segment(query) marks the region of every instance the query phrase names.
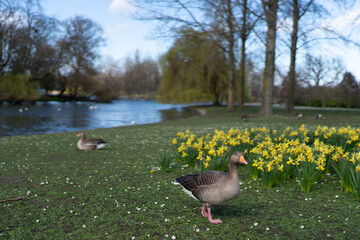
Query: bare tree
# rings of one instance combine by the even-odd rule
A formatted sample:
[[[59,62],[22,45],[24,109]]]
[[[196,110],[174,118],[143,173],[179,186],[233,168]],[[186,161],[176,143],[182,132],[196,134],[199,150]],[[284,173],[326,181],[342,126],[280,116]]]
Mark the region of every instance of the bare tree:
[[[180,26],[187,25],[198,31],[201,31],[209,35],[213,36],[214,40],[221,37],[224,41],[214,41],[220,43],[220,48],[227,54],[228,70],[228,82],[227,105],[227,111],[234,111],[234,98],[235,76],[235,72],[237,60],[235,52],[236,45],[238,38],[238,27],[236,21],[235,11],[236,5],[236,1],[226,0],[211,0],[201,1],[179,0],[158,0],[154,1],[146,0],[137,0],[137,6],[145,11],[140,18],[144,20],[157,20],[168,25],[167,26],[172,30],[176,29]]]
[[[19,20],[15,15],[18,8],[15,1],[8,0],[10,1],[1,1],[0,4],[0,77],[7,71],[8,67],[10,61],[12,56],[15,43],[14,34]]]
[[[319,97],[321,97],[322,106],[324,107],[326,104],[325,99],[326,101],[326,96],[325,92],[320,92],[327,87],[331,86],[335,86],[340,80],[340,78],[344,72],[344,68],[341,60],[337,59],[328,60],[320,56],[315,56],[307,55],[306,64],[306,75],[302,82],[306,84],[310,90],[311,98],[314,98],[314,94]]]
[[[247,0],[242,0],[237,3],[241,9],[241,15],[239,23],[237,25],[240,37],[241,45],[240,58],[239,81],[240,88],[239,91],[239,95],[238,104],[241,109],[243,106],[245,95],[246,68],[246,48],[247,41],[257,22],[261,19],[262,15],[254,15],[253,12],[256,9],[251,9],[251,7]]]
[[[338,28],[332,24],[328,25],[320,21],[324,20],[324,16],[330,17],[334,14],[325,7],[337,5],[341,9],[349,9],[356,2],[352,0],[348,1],[340,0],[330,1],[331,4],[321,4],[321,1],[311,0],[289,0],[284,3],[287,10],[285,14],[292,17],[291,44],[288,46],[290,50],[290,68],[288,74],[289,83],[286,106],[286,111],[292,111],[294,107],[294,101],[296,81],[296,56],[300,48],[312,48],[313,43],[320,43],[325,41],[329,44],[329,41],[334,44],[340,43],[351,44],[359,47],[358,42],[353,37],[351,33],[347,34],[341,33],[334,29]],[[352,27],[350,32],[355,33],[355,32]],[[300,42],[297,40],[303,40]]]
[[[37,0],[27,0],[23,1],[11,0],[0,1],[0,45],[1,49],[0,56],[0,74],[3,74],[7,72],[18,73],[23,73],[28,70],[31,63],[31,56],[35,49],[34,44],[44,28],[39,29],[39,23],[46,18],[42,13],[41,6]],[[43,36],[48,36],[48,32],[44,32]]]
[[[87,77],[86,82],[87,82],[86,89],[86,90],[91,96],[96,97],[97,102],[98,101],[105,102],[109,102],[119,97],[120,85],[120,76],[115,74],[113,74],[110,72],[104,72],[106,73],[101,73]]]
[[[29,70],[32,63],[32,56],[36,49],[36,42],[42,41],[51,37],[51,33],[53,32],[53,28],[49,25],[47,21],[47,17],[43,14],[40,3],[36,0],[26,0],[19,3],[16,15],[18,15],[19,21],[16,27],[15,33],[16,43],[13,49],[13,54],[10,63],[11,72],[16,73],[24,73]]]
[[[30,66],[31,80],[34,81],[34,80],[39,82],[41,88],[45,89],[45,95],[48,95],[49,90],[56,89],[56,74],[55,74],[57,58],[56,49],[52,46],[46,43],[37,43],[36,50],[32,56],[32,63]]]
[[[309,0],[305,2],[300,0],[291,0],[292,20],[292,31],[291,35],[290,58],[290,67],[288,75],[288,88],[286,106],[286,111],[293,111],[294,107],[294,101],[296,81],[296,56],[298,48],[299,23],[302,17],[307,13],[311,6],[314,2],[314,0]]]
[[[262,5],[264,10],[266,23],[267,25],[266,42],[265,65],[263,84],[262,97],[262,101],[260,111],[259,113],[262,115],[268,116],[273,114],[272,108],[273,92],[274,79],[275,67],[275,54],[276,38],[277,22],[278,0],[262,0]]]
[[[263,72],[261,71],[251,70],[249,73],[249,75],[251,79],[249,86],[249,90],[250,96],[251,97],[253,101],[258,102],[260,99],[261,101],[261,93],[263,78]]]
[[[60,42],[64,47],[62,48],[66,57],[68,61],[67,64],[72,69],[71,77],[72,81],[71,88],[72,89],[71,94],[75,97],[78,93],[79,88],[85,78],[89,74],[94,74],[96,71],[94,65],[94,60],[99,56],[97,50],[104,42],[104,38],[102,37],[103,31],[101,27],[95,22],[87,18],[79,16],[75,16],[74,18],[68,19],[65,23],[65,28],[66,34]]]
[[[349,72],[345,72],[343,76],[343,78],[339,85],[339,87],[344,99],[346,100],[347,107],[349,108],[355,105],[357,99],[358,101],[359,97],[359,84],[357,83],[353,74]]]
[[[124,71],[119,79],[121,91],[122,95],[133,96],[138,94],[146,97],[154,97],[158,89],[159,85],[160,74],[159,69],[157,62],[150,58],[141,59],[140,55],[137,51],[134,57],[127,57],[123,67],[123,71]]]
[[[236,66],[235,51],[234,51],[236,41],[235,36],[234,16],[233,9],[233,4],[231,0],[226,0],[226,4],[224,4],[224,12],[226,15],[227,31],[228,29],[226,36],[227,43],[227,47],[224,48],[227,49],[228,57],[228,69],[229,67],[228,74],[228,93],[227,110],[230,111],[234,111],[234,97],[235,75],[235,70]]]
[[[103,44],[104,40],[101,27],[96,23],[89,19],[81,17],[76,17],[65,22],[62,30],[59,35],[59,20],[45,16],[41,7],[40,0],[2,0],[0,3],[0,79],[10,73],[14,75],[15,77],[9,76],[6,80],[6,85],[11,81],[22,81],[39,82],[41,87],[47,91],[56,88],[60,89],[62,93],[69,88],[73,95],[77,95],[80,86],[84,89],[91,85],[88,80],[94,78],[86,78],[90,74],[95,74],[96,72],[94,63],[98,55],[97,49]],[[29,78],[23,78],[22,75],[26,75]],[[15,76],[19,74],[19,80]],[[61,33],[65,33],[62,37]]]

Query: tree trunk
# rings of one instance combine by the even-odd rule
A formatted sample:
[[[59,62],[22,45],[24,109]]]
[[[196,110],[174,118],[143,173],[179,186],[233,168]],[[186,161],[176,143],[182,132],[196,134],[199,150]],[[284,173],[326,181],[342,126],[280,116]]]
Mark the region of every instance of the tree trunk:
[[[289,82],[288,89],[286,105],[286,109],[289,113],[290,112],[294,110],[294,100],[296,81],[296,54],[297,50],[298,30],[298,25],[300,18],[299,11],[298,0],[293,0],[293,26],[291,38],[291,49],[290,66],[288,78]]]
[[[267,2],[262,1],[266,17],[267,27],[266,45],[265,66],[264,77],[263,81],[262,100],[261,106],[259,114],[269,116],[273,114],[272,107],[274,77],[275,67],[275,55],[276,33],[277,14],[278,4],[278,0],[270,0]]]
[[[240,82],[239,99],[239,104],[238,104],[240,108],[244,108],[243,107],[245,96],[245,79],[246,81],[245,74],[245,63],[246,59],[245,48],[245,41],[242,40],[241,53],[240,71]]]
[[[327,95],[327,91],[326,86],[321,86],[318,92],[319,95],[321,95],[321,104],[323,108],[326,107]]]
[[[235,73],[235,66],[234,68],[235,63],[234,59],[234,55],[233,51],[230,51],[229,56],[229,60],[228,81],[228,98],[227,107],[227,111],[230,112],[234,111],[234,91]]]
[[[352,102],[352,97],[350,97],[352,96],[348,97],[347,102],[347,108],[351,108]]]
[[[76,98],[78,94],[78,90],[79,86],[80,78],[79,70],[77,68],[75,71],[73,90],[72,94],[74,98]]]
[[[4,65],[3,58],[3,34],[4,33],[0,32],[0,79],[1,81],[1,77],[3,74]]]
[[[246,54],[246,48],[247,32],[248,30],[246,25],[247,21],[247,9],[248,11],[247,4],[247,0],[243,0],[243,10],[242,17],[243,15],[242,23],[242,27],[240,35],[241,37],[241,52],[240,71],[239,75],[240,84],[238,105],[240,108],[244,108],[243,107],[245,96],[245,74]]]
[[[228,76],[228,94],[227,111],[230,112],[234,111],[234,97],[235,75],[235,59],[234,52],[235,38],[234,34],[233,17],[233,11],[232,7],[231,0],[227,0],[227,12],[228,10],[227,23],[229,28],[229,32],[227,37],[228,45],[228,61],[229,65]]]

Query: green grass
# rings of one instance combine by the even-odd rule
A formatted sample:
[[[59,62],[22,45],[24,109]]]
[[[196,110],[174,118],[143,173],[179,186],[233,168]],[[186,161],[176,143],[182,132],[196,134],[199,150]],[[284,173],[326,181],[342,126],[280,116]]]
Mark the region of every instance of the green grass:
[[[227,113],[224,107],[208,107],[207,115],[146,125],[93,130],[85,131],[89,137],[102,137],[111,144],[106,149],[88,152],[78,150],[76,146],[77,138],[74,132],[0,138],[0,200],[27,196],[21,200],[0,203],[0,239],[133,239],[170,239],[174,236],[178,239],[356,239],[360,237],[360,231],[358,225],[360,221],[360,202],[352,194],[340,192],[339,177],[331,176],[323,179],[313,186],[311,192],[304,193],[294,178],[283,184],[279,184],[270,189],[265,189],[261,180],[252,180],[247,167],[239,167],[239,177],[242,183],[240,195],[235,199],[213,208],[213,217],[223,219],[223,224],[213,225],[201,216],[199,208],[201,204],[183,193],[180,187],[172,184],[175,178],[197,170],[189,168],[170,168],[169,172],[159,171],[149,172],[159,166],[159,155],[172,149],[171,140],[175,137],[177,132],[188,129],[193,133],[202,134],[213,133],[215,129],[266,127],[272,129],[282,129],[288,126],[315,126],[319,125],[360,127],[360,111],[303,110],[306,119],[296,119],[294,115],[275,108],[275,115],[267,118],[251,118],[246,122],[241,120],[241,115],[255,113],[259,110],[255,108],[238,109],[233,113]],[[324,120],[314,120],[317,113],[324,114]]]

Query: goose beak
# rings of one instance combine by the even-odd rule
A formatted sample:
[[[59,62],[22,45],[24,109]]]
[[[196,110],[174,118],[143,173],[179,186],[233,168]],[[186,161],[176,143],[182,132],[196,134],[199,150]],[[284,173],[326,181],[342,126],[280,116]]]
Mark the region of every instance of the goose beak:
[[[240,163],[246,165],[248,164],[244,157],[242,156],[240,156]]]
[[[81,134],[80,133],[75,136],[78,136],[78,138]]]

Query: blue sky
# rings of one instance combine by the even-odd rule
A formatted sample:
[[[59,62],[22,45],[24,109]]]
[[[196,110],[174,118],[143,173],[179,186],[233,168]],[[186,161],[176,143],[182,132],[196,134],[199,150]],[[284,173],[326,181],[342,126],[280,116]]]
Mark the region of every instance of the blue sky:
[[[89,18],[101,25],[104,30],[104,37],[106,38],[107,42],[106,46],[101,49],[101,53],[106,56],[110,56],[116,60],[120,60],[128,56],[133,56],[138,49],[142,57],[148,56],[156,58],[167,50],[169,46],[164,40],[151,38],[151,32],[155,27],[154,23],[145,23],[147,22],[132,19],[131,15],[134,11],[133,7],[123,0],[43,0],[42,3],[43,9],[46,15],[52,16],[62,20],[79,15]]]
[[[170,42],[160,39],[151,38],[151,32],[155,30],[156,23],[151,23],[132,19],[131,15],[134,13],[135,9],[125,0],[42,0],[42,4],[45,14],[50,15],[62,20],[79,15],[92,19],[101,25],[104,30],[104,36],[107,40],[106,46],[101,49],[101,54],[105,57],[110,57],[115,60],[122,60],[127,56],[134,56],[136,50],[139,50],[141,57],[151,57],[155,59],[166,51],[170,46]],[[354,74],[359,82],[360,80],[360,49],[352,46],[345,46],[335,47],[331,46],[320,49],[322,54],[342,57],[346,69]],[[357,16],[360,16],[360,1],[356,1],[355,5],[344,14],[340,14],[335,18],[325,20],[323,24],[327,24],[336,28],[351,31],[355,29],[360,29],[360,17],[353,23]],[[277,64],[288,64],[288,55]],[[336,9],[331,10],[336,12]]]

